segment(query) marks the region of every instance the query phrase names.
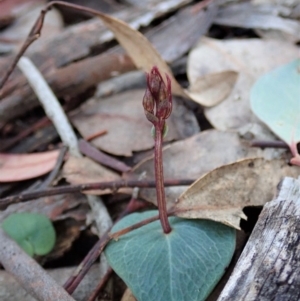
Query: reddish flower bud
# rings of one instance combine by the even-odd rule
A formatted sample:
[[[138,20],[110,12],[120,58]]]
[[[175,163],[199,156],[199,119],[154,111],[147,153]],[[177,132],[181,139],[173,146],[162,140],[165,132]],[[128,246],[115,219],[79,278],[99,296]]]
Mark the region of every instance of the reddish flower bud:
[[[157,67],[153,67],[151,71],[147,75],[147,87],[145,95],[143,99],[143,104],[147,118],[152,122],[157,119],[164,120],[170,116],[172,109],[171,81],[167,74],[166,76],[167,80],[167,85],[165,84],[161,75]],[[150,119],[147,117],[150,117],[149,113],[156,116],[156,118],[151,117]],[[154,106],[155,108],[155,115],[154,112]]]

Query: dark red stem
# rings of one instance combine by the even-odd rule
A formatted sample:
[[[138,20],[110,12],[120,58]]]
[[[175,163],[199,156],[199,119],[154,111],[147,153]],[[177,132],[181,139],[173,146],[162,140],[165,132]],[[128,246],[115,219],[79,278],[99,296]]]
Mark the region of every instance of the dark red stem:
[[[157,201],[159,212],[159,216],[162,227],[165,234],[170,233],[172,229],[169,223],[165,198],[164,181],[163,169],[162,150],[163,131],[165,122],[164,120],[158,122],[155,126],[155,157],[154,157],[156,185],[157,197]]]

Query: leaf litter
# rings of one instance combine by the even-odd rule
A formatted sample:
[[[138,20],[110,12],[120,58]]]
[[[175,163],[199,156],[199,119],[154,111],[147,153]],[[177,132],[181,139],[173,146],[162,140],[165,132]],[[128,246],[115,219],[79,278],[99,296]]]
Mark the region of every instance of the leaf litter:
[[[154,147],[154,140],[151,134],[151,125],[144,115],[144,111],[141,102],[145,92],[144,90],[132,90],[103,99],[93,98],[87,102],[76,112],[72,114],[71,120],[84,138],[98,131],[106,130],[107,134],[92,140],[92,144],[104,151],[119,156],[132,156],[132,152],[146,150]],[[174,103],[174,112],[168,120],[168,134],[165,141],[169,141],[182,139],[197,133],[199,129],[196,119],[190,110],[189,110],[175,98]],[[186,124],[190,124],[187,132],[186,128]]]
[[[191,137],[174,143],[165,147],[163,154],[164,158],[164,170],[165,178],[198,178],[218,167],[238,161],[247,158],[264,157],[269,160],[281,157],[281,152],[268,149],[263,150],[249,147],[249,143],[243,139],[241,139],[237,133],[231,132],[224,132],[216,130],[206,130]],[[146,171],[145,179],[152,179],[154,176],[153,167],[154,163],[152,157],[148,157],[142,162],[136,165],[133,169],[133,174],[128,174],[127,177],[136,177]],[[176,199],[185,191],[187,187],[179,186],[165,188],[168,208],[172,207]],[[156,204],[156,192],[152,189],[144,188],[140,190],[140,196],[150,202]]]
[[[218,104],[215,108],[205,109],[206,118],[217,128],[225,131],[211,130],[196,134],[192,131],[193,136],[187,139],[173,143],[164,149],[166,178],[201,177],[179,197],[185,187],[175,187],[166,189],[169,207],[174,205],[174,199],[179,198],[174,207],[177,215],[189,218],[207,218],[222,222],[238,229],[240,218],[244,218],[242,210],[245,204],[252,206],[262,205],[271,199],[276,186],[281,177],[288,175],[297,176],[300,168],[286,166],[286,160],[276,160],[281,157],[281,153],[268,150],[250,149],[247,141],[240,139],[238,133],[227,131],[228,129],[236,131],[246,125],[258,122],[249,109],[249,92],[254,80],[263,73],[278,65],[296,57],[297,48],[292,44],[253,39],[230,41],[210,40],[207,45],[206,54],[196,58],[191,59],[193,51],[189,59],[189,68],[195,66],[199,68],[192,77],[188,72],[190,83],[189,91],[183,89],[173,76],[174,94],[187,97],[205,106],[212,106]],[[140,34],[125,24],[106,15],[100,14],[102,19],[114,33],[124,47],[131,55],[137,65],[147,71],[154,63],[162,70],[169,72],[168,67],[147,41]],[[80,159],[70,158],[64,168],[64,176],[72,183],[78,183],[113,180],[120,179],[119,175],[107,169],[103,169],[87,158]],[[135,173],[126,176],[139,176],[142,171],[147,170],[147,177],[153,178],[153,160],[149,158],[135,167]],[[142,189],[141,194],[144,198],[155,203],[153,193],[148,189]],[[135,149],[127,146],[121,155],[130,156]],[[102,143],[97,147],[101,148],[113,142]],[[170,140],[181,139],[180,135],[172,138],[170,131]],[[106,118],[99,116],[98,124]],[[133,131],[130,127],[131,135],[135,134],[136,127]],[[273,160],[267,161],[259,157],[265,157]],[[108,136],[116,129],[108,130]],[[76,125],[80,131],[83,136],[83,130]],[[123,148],[119,144],[118,149]],[[188,208],[190,204],[192,209]]]
[[[187,72],[189,80],[192,84],[198,78],[205,75],[229,71],[234,71],[238,73],[238,78],[230,94],[219,104],[211,108],[205,108],[205,115],[209,121],[216,129],[225,130],[237,130],[245,125],[259,122],[250,109],[250,90],[256,79],[263,74],[282,64],[287,63],[297,57],[299,53],[298,47],[290,43],[275,40],[245,39],[218,40],[206,37],[201,39],[198,45],[189,53]]]

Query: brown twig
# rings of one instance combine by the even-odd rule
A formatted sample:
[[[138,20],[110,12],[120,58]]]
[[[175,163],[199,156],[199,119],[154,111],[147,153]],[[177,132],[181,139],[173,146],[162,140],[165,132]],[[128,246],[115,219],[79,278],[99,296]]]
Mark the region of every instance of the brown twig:
[[[109,279],[112,274],[113,271],[110,267],[108,270],[97,286],[96,288],[90,296],[87,301],[95,301],[99,294],[102,289]]]
[[[67,147],[65,146],[64,145],[61,149],[55,165],[53,169],[48,176],[41,185],[36,191],[41,191],[45,189],[52,184],[53,181],[56,177],[60,170],[60,168],[62,165],[64,161],[65,155],[67,151]]]
[[[103,165],[111,168],[117,171],[122,172],[127,172],[132,169],[131,168],[122,162],[102,152],[83,139],[80,139],[78,143],[78,147],[79,147],[81,153],[85,155],[99,163]]]
[[[45,190],[17,195],[11,196],[4,198],[0,199],[0,208],[1,210],[5,209],[9,205],[15,203],[22,202],[34,199],[41,197],[48,196],[85,191],[100,189],[111,189],[115,191],[123,187],[127,187],[134,188],[132,187],[148,188],[152,188],[156,187],[156,180],[141,180],[143,181],[135,180],[119,180],[121,181],[103,182],[74,185],[69,185],[46,189]],[[177,186],[187,186],[192,184],[196,179],[169,179],[164,181],[164,187]]]
[[[43,117],[43,118],[39,120],[28,128],[19,133],[18,135],[10,139],[6,142],[0,146],[0,151],[4,151],[10,148],[20,141],[22,140],[35,131],[46,126],[46,125],[50,124],[50,120],[46,117]]]
[[[100,255],[107,244],[111,239],[108,234],[109,233],[105,233],[101,238],[95,245],[82,262],[77,268],[76,270],[63,286],[68,293],[72,294],[77,287],[98,257]]]
[[[283,148],[287,149],[290,147],[283,141],[272,141],[256,140],[252,140],[251,143],[251,147],[271,148]]]
[[[84,137],[86,141],[90,142],[91,140],[95,140],[94,139],[107,134],[107,130],[102,130],[100,131],[99,131],[88,136]]]

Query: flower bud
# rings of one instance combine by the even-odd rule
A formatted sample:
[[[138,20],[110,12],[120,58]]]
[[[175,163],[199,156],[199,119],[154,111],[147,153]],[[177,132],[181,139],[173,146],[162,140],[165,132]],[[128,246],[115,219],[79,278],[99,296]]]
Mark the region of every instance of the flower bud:
[[[153,117],[151,117],[151,121],[149,118],[149,113],[156,116],[156,119],[165,120],[170,116],[172,109],[171,81],[167,74],[166,76],[167,80],[167,86],[165,83],[157,67],[155,65],[147,75],[147,88],[143,100],[143,104],[145,111],[147,118],[153,123],[152,120],[154,121]],[[154,112],[154,107],[155,109],[155,115]]]

